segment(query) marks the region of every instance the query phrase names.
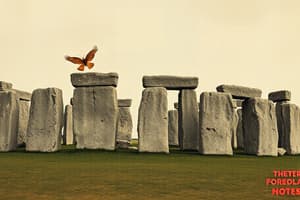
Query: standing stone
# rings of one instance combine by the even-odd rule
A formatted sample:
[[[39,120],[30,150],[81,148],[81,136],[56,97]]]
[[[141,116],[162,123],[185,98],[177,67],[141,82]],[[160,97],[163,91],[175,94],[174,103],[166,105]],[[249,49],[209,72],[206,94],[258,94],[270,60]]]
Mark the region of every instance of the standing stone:
[[[237,148],[240,149],[244,149],[244,136],[243,131],[242,116],[242,109],[239,109],[237,110],[238,118],[237,135],[236,133],[237,137]]]
[[[179,141],[179,145],[181,150],[198,150],[199,148],[199,119],[198,106],[196,92],[195,90],[182,90],[179,92],[178,105],[178,127]]]
[[[283,147],[284,145],[284,136],[285,138],[284,133],[285,135],[284,127],[285,123],[284,125],[284,119],[283,119],[284,117],[282,111],[282,106],[283,104],[287,104],[289,102],[283,101],[279,102],[277,102],[275,107],[276,111],[277,127],[279,139],[278,137],[278,147]]]
[[[69,145],[74,144],[73,127],[72,109],[72,106],[70,105],[66,105],[65,107],[64,120],[63,143],[65,145]]]
[[[245,153],[252,154],[260,156],[277,156],[278,133],[277,128],[276,119],[275,108],[274,104],[270,101],[265,99],[257,98],[251,98],[246,100],[243,104],[243,119],[244,143]]]
[[[75,137],[76,144],[76,148],[81,149],[85,148],[88,149],[97,149],[114,150],[115,148],[117,125],[118,115],[117,92],[115,87],[109,86],[98,86],[96,87],[79,87],[74,89],[73,102],[73,130]]]
[[[117,137],[117,143],[118,147],[125,148],[126,148],[129,146],[131,139],[133,125],[132,118],[130,110],[130,107],[119,107],[119,116],[118,120]]]
[[[17,138],[18,116],[18,100],[15,92],[7,91],[5,92],[0,92],[0,114],[1,112],[0,119],[0,151],[5,151],[3,152],[15,150],[17,147]]]
[[[147,88],[143,90],[142,97],[139,109],[138,120],[138,126],[139,148],[139,152],[162,152],[169,153],[168,140],[168,109],[167,90],[162,87],[150,87],[152,88]]]
[[[237,112],[234,108],[234,114],[232,124],[232,148],[235,149],[237,148],[237,131],[239,119],[238,117],[239,117]]]
[[[283,103],[285,104],[281,104],[282,113],[283,131],[282,139],[283,139],[282,143],[282,147],[286,150],[287,154],[292,155],[300,154],[300,109],[297,105],[288,103]]]
[[[178,138],[178,111],[176,110],[171,110],[169,111],[168,112],[168,144],[171,145],[175,146],[179,145]]]
[[[20,100],[19,101],[19,109],[18,126],[18,146],[24,146],[26,142],[26,137],[28,124],[29,116],[30,106],[28,101]]]
[[[234,118],[234,112],[231,95],[227,93],[209,92],[203,92],[200,96],[200,108],[199,115],[200,137],[199,152],[202,154],[227,155],[233,155],[232,146],[232,130]]]
[[[53,152],[59,150],[61,146],[61,132],[63,124],[63,106],[62,91],[57,88],[48,88],[44,89],[35,89],[32,95],[32,99],[30,109],[30,113],[26,138],[26,151],[30,151]]]

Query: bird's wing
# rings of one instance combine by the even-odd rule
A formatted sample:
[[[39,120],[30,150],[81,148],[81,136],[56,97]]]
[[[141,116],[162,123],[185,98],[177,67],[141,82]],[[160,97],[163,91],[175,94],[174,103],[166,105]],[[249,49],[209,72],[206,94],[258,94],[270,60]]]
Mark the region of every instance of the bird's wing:
[[[96,45],[90,52],[89,51],[85,59],[87,62],[92,60],[94,58],[95,54],[96,53],[98,49]]]
[[[65,59],[75,64],[84,64],[83,60],[77,57],[75,57],[65,56]]]
[[[93,68],[94,64],[95,63],[89,62],[87,62],[87,66],[89,70],[90,69]]]

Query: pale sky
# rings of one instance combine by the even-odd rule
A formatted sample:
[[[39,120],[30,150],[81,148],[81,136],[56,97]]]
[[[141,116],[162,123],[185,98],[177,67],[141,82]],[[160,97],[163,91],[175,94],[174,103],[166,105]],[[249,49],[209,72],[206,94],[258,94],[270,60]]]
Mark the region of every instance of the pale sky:
[[[14,83],[14,88],[32,92],[36,88],[56,87],[63,90],[65,104],[69,104],[69,99],[73,93],[73,88],[70,82],[70,73],[77,72],[76,66],[64,60],[64,55],[77,56],[83,56],[96,44],[99,49],[95,58],[95,68],[91,71],[98,72],[115,72],[119,73],[118,98],[133,98],[133,104],[131,109],[134,120],[134,136],[136,136],[137,113],[142,91],[142,75],[168,75],[195,76],[199,77],[199,85],[197,89],[198,100],[202,91],[215,91],[215,87],[220,84],[233,84],[261,88],[265,99],[270,91],[281,89],[292,90],[292,102],[300,105],[300,23],[300,1],[292,0],[112,0],[0,0],[0,49],[1,67],[0,80]],[[170,92],[169,109],[173,108],[173,103],[176,99],[176,92]]]

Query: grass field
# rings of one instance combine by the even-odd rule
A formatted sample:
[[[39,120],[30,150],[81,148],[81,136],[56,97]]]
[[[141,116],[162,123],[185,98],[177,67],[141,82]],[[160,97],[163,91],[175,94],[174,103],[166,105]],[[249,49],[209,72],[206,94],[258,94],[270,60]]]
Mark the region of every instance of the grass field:
[[[64,147],[59,153],[28,153],[21,149],[15,152],[5,153],[0,153],[0,199],[6,200],[11,199],[20,199],[25,200],[30,199],[65,199],[69,200],[106,199],[128,199],[132,200],[155,199],[183,199],[187,200],[194,199],[272,199],[271,188],[265,185],[265,177],[272,177],[272,169],[300,169],[300,156],[268,157],[259,157],[237,154],[232,157],[226,156],[201,156],[194,152],[181,152],[173,149],[169,155],[161,154],[142,154],[135,151],[121,150],[115,152],[80,150],[75,150],[73,146]],[[292,199],[286,197],[282,197],[278,199]]]

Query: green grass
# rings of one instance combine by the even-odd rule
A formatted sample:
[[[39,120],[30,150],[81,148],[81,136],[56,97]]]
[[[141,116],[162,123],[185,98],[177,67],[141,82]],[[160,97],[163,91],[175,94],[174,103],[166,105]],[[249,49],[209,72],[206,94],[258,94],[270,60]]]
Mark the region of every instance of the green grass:
[[[182,199],[186,200],[195,199],[273,199],[270,192],[272,188],[265,186],[265,177],[272,177],[272,169],[300,169],[300,156],[268,157],[259,157],[237,154],[232,157],[228,156],[201,156],[194,152],[182,152],[172,149],[170,155],[160,154],[148,154],[125,150],[120,150],[116,152],[81,150],[75,150],[73,146],[64,146],[60,152],[54,153],[28,153],[21,149],[15,152],[5,153],[0,153],[0,199],[20,199],[24,200],[31,199],[52,199],[78,199],[82,200],[89,199],[128,199],[132,200],[155,199]]]

